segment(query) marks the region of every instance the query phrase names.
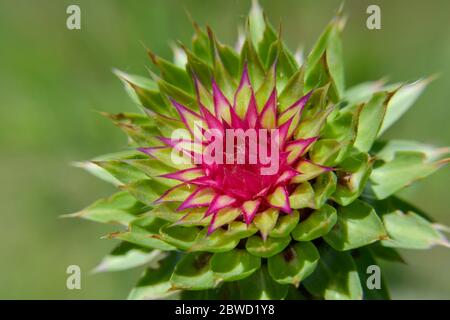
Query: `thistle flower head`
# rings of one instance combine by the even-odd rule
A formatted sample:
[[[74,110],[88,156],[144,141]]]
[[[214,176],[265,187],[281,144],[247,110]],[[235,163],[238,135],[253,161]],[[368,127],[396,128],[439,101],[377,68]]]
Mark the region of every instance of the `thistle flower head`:
[[[104,114],[129,135],[131,150],[101,157],[81,165],[98,176],[120,186],[122,191],[107,199],[102,199],[75,215],[104,223],[117,222],[128,228],[108,236],[123,241],[113,254],[115,270],[153,261],[159,262],[148,273],[157,272],[160,283],[155,284],[147,272],[130,296],[134,298],[158,298],[181,292],[181,297],[198,298],[192,291],[216,298],[285,298],[289,292],[296,297],[307,291],[313,297],[332,299],[378,298],[363,289],[357,271],[364,270],[379,257],[401,258],[392,248],[424,249],[436,244],[449,246],[448,241],[420,210],[395,197],[395,193],[413,182],[434,172],[448,161],[448,150],[404,140],[379,141],[379,136],[407,110],[430,81],[426,79],[400,86],[385,85],[382,81],[365,83],[349,89],[345,88],[340,37],[345,20],[340,12],[329,24],[304,61],[291,53],[254,1],[243,38],[237,50],[218,41],[210,29],[203,31],[196,23],[192,46],[176,45],[174,63],[149,52],[154,67],[150,79],[116,71],[134,101],[140,105],[143,113]],[[103,269],[112,259],[104,258]],[[379,295],[388,298],[387,290]],[[330,279],[330,268],[336,276]]]
[[[173,201],[172,194],[181,188],[191,187],[192,191],[182,202],[177,210],[184,211],[196,208],[205,208],[205,217],[211,216],[209,233],[221,225],[217,223],[216,217],[234,211],[235,219],[250,224],[256,215],[267,210],[278,210],[286,214],[292,213],[289,196],[295,189],[295,176],[302,176],[301,167],[306,161],[317,168],[317,175],[330,169],[310,162],[305,154],[318,137],[302,138],[294,138],[299,128],[302,111],[312,93],[301,96],[291,105],[280,106],[277,101],[277,89],[275,84],[266,100],[259,105],[249,76],[247,64],[244,64],[242,75],[231,104],[213,78],[211,85],[212,93],[200,88],[201,84],[198,78],[194,78],[199,113],[194,111],[174,100],[170,101],[180,117],[172,121],[181,121],[186,129],[174,137],[159,137],[164,146],[158,147],[140,148],[140,150],[157,159],[161,148],[169,148],[174,155],[171,160],[175,161],[179,154],[186,159],[186,164],[192,163],[191,167],[161,175],[181,183],[165,192],[155,203]],[[200,94],[201,90],[212,98],[203,100]],[[273,70],[277,67],[274,63]]]

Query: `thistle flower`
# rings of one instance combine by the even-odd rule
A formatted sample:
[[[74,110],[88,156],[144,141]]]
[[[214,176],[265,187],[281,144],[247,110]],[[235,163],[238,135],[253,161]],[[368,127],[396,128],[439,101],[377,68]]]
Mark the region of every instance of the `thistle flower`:
[[[395,86],[380,81],[365,83],[349,89],[345,89],[340,38],[345,21],[340,11],[327,27],[303,63],[290,52],[263,14],[258,4],[254,2],[239,52],[218,41],[209,28],[205,31],[194,23],[195,33],[191,49],[181,44],[176,46],[174,63],[148,52],[157,73],[151,72],[151,79],[131,75],[116,71],[132,98],[141,107],[142,113],[104,114],[129,135],[131,150],[104,156],[80,165],[94,174],[119,186],[123,190],[107,199],[101,199],[80,212],[70,215],[105,223],[120,223],[127,229],[106,236],[123,241],[98,267],[96,271],[114,271],[149,264],[142,278],[129,297],[134,299],[167,297],[194,298],[282,299],[287,298],[362,299],[385,299],[390,297],[384,282],[381,290],[373,291],[364,286],[367,266],[376,264],[377,259],[403,260],[394,248],[425,249],[437,245],[449,246],[447,239],[422,211],[396,197],[395,193],[413,182],[434,172],[448,161],[448,150],[403,140],[382,141],[378,139],[414,102],[430,80]]]

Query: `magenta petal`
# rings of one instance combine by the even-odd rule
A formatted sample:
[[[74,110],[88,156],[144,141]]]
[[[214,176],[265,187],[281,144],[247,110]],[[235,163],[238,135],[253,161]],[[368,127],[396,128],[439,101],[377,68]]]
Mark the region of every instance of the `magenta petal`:
[[[180,201],[176,195],[179,188],[184,186],[186,185],[185,183],[181,183],[169,189],[162,194],[159,198],[154,201],[154,204],[158,204],[164,202],[171,202]]]
[[[231,123],[231,128],[236,129],[245,129],[246,127],[246,126],[243,120],[239,117],[234,108],[232,108],[230,109]]]
[[[317,141],[318,137],[311,137],[313,138],[301,139],[289,142],[286,146],[285,149],[288,153],[288,157],[287,162],[289,164],[295,163],[295,160],[296,161],[307,152],[309,148],[313,143]]]
[[[255,95],[252,93],[249,103],[245,118],[250,128],[255,128],[258,121],[258,114],[256,100]]]
[[[279,144],[280,148],[283,148],[285,142],[288,137],[288,133],[294,117],[291,117],[289,120],[284,123],[278,128],[279,132]]]
[[[291,168],[287,168],[284,172],[282,172],[280,176],[278,178],[275,183],[275,185],[282,184],[286,184],[289,180],[298,175],[299,175],[299,172]]]
[[[227,121],[230,121],[229,116],[229,110],[231,109],[231,105],[230,103],[220,89],[217,84],[215,80],[213,78],[212,82],[213,98],[216,117],[219,119],[223,119]]]
[[[235,93],[233,107],[236,108],[236,100],[239,95],[239,94],[244,88],[245,87],[250,87],[251,89],[251,85],[249,76],[247,63],[245,63],[243,69],[243,71],[239,85]]]
[[[192,159],[197,161],[194,163],[201,163],[203,158],[202,152],[204,147],[204,143],[196,142],[186,139],[173,139],[165,137],[158,137],[159,140],[165,144],[178,152],[182,152],[185,156]]]
[[[291,213],[292,211],[292,207],[291,209],[288,193],[286,187],[280,186],[279,186],[269,195],[268,195],[266,199],[271,206],[275,208],[277,208],[286,213]]]
[[[194,167],[196,168],[192,168],[181,170],[176,172],[160,175],[160,177],[162,177],[166,178],[180,181],[185,182],[192,180],[204,175],[204,171],[202,168]]]
[[[194,137],[194,128],[195,122],[197,122],[202,123],[203,121],[202,117],[198,114],[172,99],[171,100],[171,101],[174,107],[175,107],[179,114],[181,119],[185,125],[186,127],[191,133]]]
[[[269,187],[265,187],[267,188],[262,189],[259,193],[254,196],[258,197],[262,197],[265,196],[268,192],[270,188]]]
[[[169,149],[169,148],[164,146],[160,146],[158,147],[143,147],[137,148],[137,150],[142,152],[158,160],[159,160],[155,154],[160,150],[165,149]]]
[[[218,182],[206,176],[202,177],[200,177],[187,181],[188,184],[191,184],[199,186],[212,187],[216,187],[218,186]]]
[[[274,88],[265,105],[262,111],[261,110],[260,123],[261,121],[263,127],[269,129],[274,128],[276,127],[277,119],[277,95],[276,88]]]
[[[247,225],[251,223],[258,210],[262,200],[259,197],[259,199],[247,201],[241,207],[244,219]]]
[[[197,143],[193,141],[188,139],[175,139],[164,137],[157,137],[160,141],[169,147],[174,148],[175,148],[180,144],[194,144]]]
[[[200,88],[203,87],[199,79],[196,74],[193,74],[194,84],[196,95],[197,101],[199,105],[202,105],[204,103],[201,100]]]
[[[216,230],[216,228],[214,227],[216,219],[218,212],[214,212],[211,220],[209,226],[208,225],[207,236],[208,236]]]
[[[200,105],[200,109],[203,116],[206,122],[206,123],[210,129],[216,129],[222,131],[223,131],[223,127],[222,122],[215,117],[208,109],[201,104]]]
[[[204,207],[208,206],[211,202],[215,194],[213,190],[209,188],[205,187],[198,187],[177,209],[177,211],[181,211],[189,208]]]
[[[285,113],[292,110],[293,109],[300,109],[301,112],[311,96],[313,92],[313,90],[311,90],[311,91],[301,98],[295,102],[288,108],[282,113]]]
[[[216,195],[212,202],[211,203],[205,215],[208,216],[213,213],[217,212],[222,209],[229,206],[233,205],[236,201],[236,199],[226,195]]]

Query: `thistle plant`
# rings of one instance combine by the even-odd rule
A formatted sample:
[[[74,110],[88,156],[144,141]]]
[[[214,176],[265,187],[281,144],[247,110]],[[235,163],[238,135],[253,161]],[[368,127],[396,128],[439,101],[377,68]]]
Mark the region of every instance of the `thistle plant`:
[[[305,59],[289,50],[255,1],[245,24],[245,33],[236,49],[219,42],[211,29],[204,30],[194,23],[194,35],[191,47],[177,44],[173,63],[148,50],[153,66],[149,79],[116,71],[130,95],[140,108],[140,113],[103,114],[128,135],[130,147],[127,151],[109,154],[80,164],[84,169],[120,187],[120,191],[106,199],[101,199],[79,212],[69,215],[99,222],[123,225],[121,229],[104,237],[120,240],[120,245],[97,266],[96,271],[117,271],[145,265],[145,273],[130,294],[129,299],[183,298],[232,299],[389,299],[387,284],[382,281],[381,288],[372,291],[366,286],[367,268],[381,260],[403,261],[396,249],[428,249],[435,245],[450,246],[442,232],[446,228],[432,222],[424,212],[395,196],[398,191],[431,174],[448,162],[448,150],[412,141],[397,140],[383,141],[378,138],[407,111],[431,80],[427,78],[413,83],[389,84],[379,81],[363,83],[352,88],[345,89],[341,37],[345,20],[340,10],[328,25]]]

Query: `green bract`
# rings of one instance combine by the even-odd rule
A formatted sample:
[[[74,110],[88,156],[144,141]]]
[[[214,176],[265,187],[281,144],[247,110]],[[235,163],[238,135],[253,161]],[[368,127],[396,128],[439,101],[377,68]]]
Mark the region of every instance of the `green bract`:
[[[395,193],[419,179],[426,177],[448,162],[448,150],[409,141],[380,141],[378,137],[406,112],[430,81],[424,80],[395,86],[369,83],[350,88],[345,88],[341,37],[344,21],[340,11],[326,28],[302,64],[289,50],[255,3],[245,24],[245,37],[241,48],[236,50],[218,41],[211,30],[202,30],[197,24],[191,47],[180,45],[174,63],[149,52],[155,71],[147,78],[116,72],[134,101],[139,105],[141,113],[104,114],[129,136],[130,150],[103,156],[78,165],[95,175],[118,186],[121,190],[107,199],[101,199],[79,212],[69,216],[126,226],[106,237],[121,240],[120,245],[99,264],[95,271],[115,271],[141,266],[146,267],[142,278],[130,294],[129,299],[192,298],[283,299],[289,297],[336,299],[388,298],[387,289],[374,293],[366,288],[365,270],[379,259],[402,260],[394,248],[427,249],[434,245],[450,246],[447,239],[418,209],[395,197]],[[244,200],[220,193],[212,185],[218,182],[205,175],[202,168],[175,161],[168,138],[177,129],[188,128],[185,139],[193,139],[194,120],[207,121],[209,126],[235,125],[254,116],[264,128],[285,128],[287,162],[290,166],[277,182],[256,195]],[[252,176],[252,181],[243,179],[234,191],[247,188],[261,177]]]

